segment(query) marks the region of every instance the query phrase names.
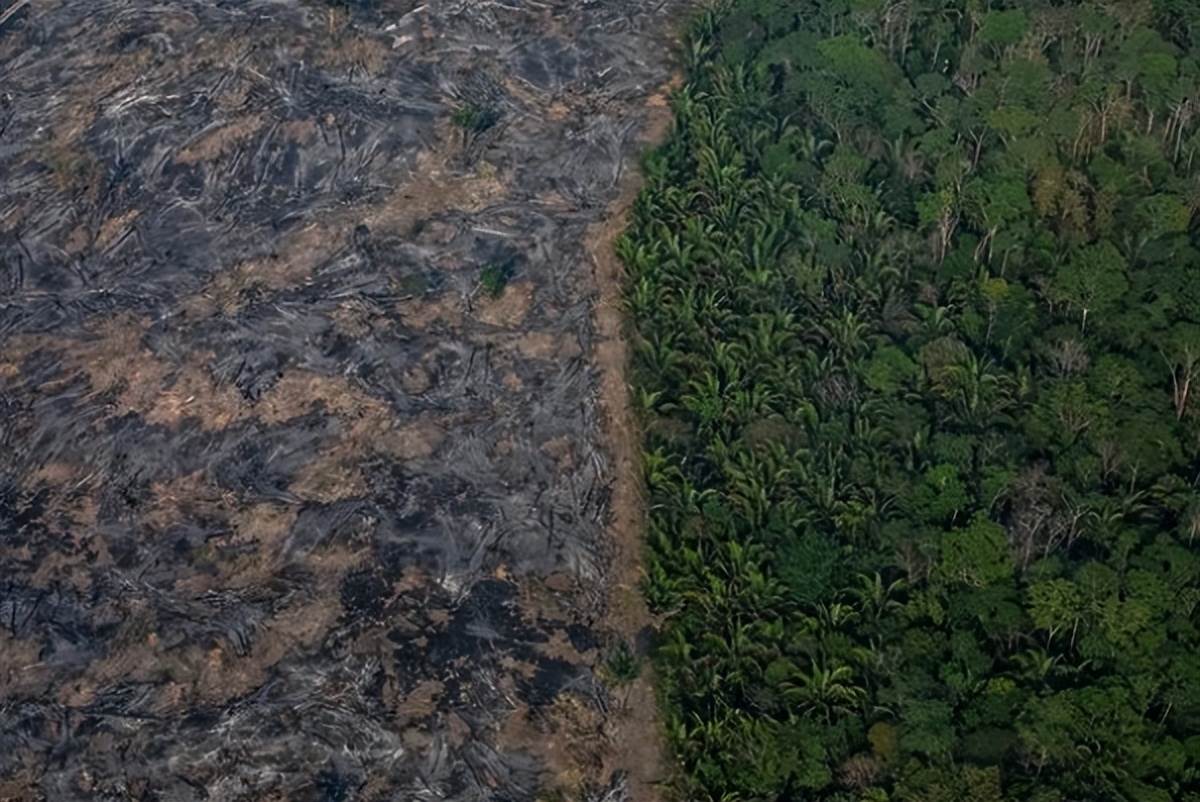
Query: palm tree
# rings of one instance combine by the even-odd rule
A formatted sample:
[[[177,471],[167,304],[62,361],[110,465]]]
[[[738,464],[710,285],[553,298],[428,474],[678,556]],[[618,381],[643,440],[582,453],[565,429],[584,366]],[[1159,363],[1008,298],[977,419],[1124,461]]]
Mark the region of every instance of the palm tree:
[[[848,665],[836,664],[830,666],[818,665],[815,661],[808,672],[799,671],[790,679],[783,683],[783,696],[789,702],[795,704],[802,713],[816,716],[826,723],[831,723],[835,717],[848,714],[861,707],[866,698],[866,691],[855,683],[854,671]]]
[[[798,138],[798,152],[804,159],[818,164],[822,158],[833,151],[836,143],[831,140],[820,138],[812,129],[806,129]]]
[[[647,484],[651,492],[660,492],[668,490],[683,480],[683,475],[674,459],[661,449],[648,450],[643,456],[643,469]]]
[[[877,571],[871,574],[860,574],[856,576],[854,586],[847,591],[848,595],[857,601],[860,608],[868,618],[877,623],[885,616],[903,607],[903,603],[896,598],[907,588],[907,583],[902,577],[888,582]]]
[[[1011,405],[1013,383],[1010,377],[998,371],[990,360],[977,357],[974,352],[968,352],[959,362],[948,367],[935,379],[935,386],[942,396],[951,402],[954,415],[962,424],[975,431],[980,431],[991,424]]]
[[[856,364],[865,354],[868,348],[867,337],[869,333],[868,324],[857,317],[853,312],[845,311],[841,317],[824,322],[818,327],[826,341],[837,355],[842,365],[847,366]]]

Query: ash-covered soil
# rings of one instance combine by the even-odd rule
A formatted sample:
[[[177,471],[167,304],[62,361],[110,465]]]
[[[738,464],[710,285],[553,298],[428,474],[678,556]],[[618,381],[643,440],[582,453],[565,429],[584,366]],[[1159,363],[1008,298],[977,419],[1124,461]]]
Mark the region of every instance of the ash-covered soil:
[[[628,692],[608,686],[601,668],[612,644],[636,630],[638,613],[614,612],[612,576],[630,576],[610,522],[637,515],[613,509],[614,470],[598,395],[620,367],[597,357],[614,324],[596,324],[603,280],[588,244],[603,230],[655,116],[661,120],[679,4],[628,0],[386,0],[332,4],[323,0],[32,0],[0,25],[0,800],[508,800],[646,797],[656,776],[643,687],[630,726]]]

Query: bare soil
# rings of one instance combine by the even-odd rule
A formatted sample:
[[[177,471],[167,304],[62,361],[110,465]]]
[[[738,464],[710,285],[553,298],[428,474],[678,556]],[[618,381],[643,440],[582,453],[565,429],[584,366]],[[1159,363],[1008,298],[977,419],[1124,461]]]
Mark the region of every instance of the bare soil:
[[[625,270],[613,247],[627,225],[627,214],[642,186],[639,172],[630,169],[622,179],[618,199],[610,207],[605,219],[589,228],[586,241],[600,295],[593,311],[597,336],[593,358],[600,371],[599,393],[605,434],[613,470],[610,534],[615,551],[609,576],[608,624],[629,643],[636,644],[658,628],[641,594],[646,513],[641,456],[641,432],[630,404],[631,389],[628,378],[629,355],[623,307]],[[608,760],[610,765],[623,767],[628,773],[631,802],[653,802],[661,798],[661,788],[670,776],[669,762],[664,751],[664,736],[654,689],[653,666],[644,659],[641,675],[625,691],[612,737],[614,748]],[[666,98],[679,85],[676,78],[648,99],[639,144],[647,148],[665,139],[673,118]]]

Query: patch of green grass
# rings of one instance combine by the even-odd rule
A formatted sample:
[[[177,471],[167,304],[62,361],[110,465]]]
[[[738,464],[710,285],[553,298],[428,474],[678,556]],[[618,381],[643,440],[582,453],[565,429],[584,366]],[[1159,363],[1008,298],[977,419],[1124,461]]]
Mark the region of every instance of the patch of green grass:
[[[481,270],[479,282],[481,288],[489,297],[497,298],[502,295],[511,276],[511,269],[508,265],[494,264],[489,264]]]
[[[399,277],[395,283],[396,287],[402,294],[418,296],[424,294],[431,289],[432,282],[428,276],[422,273],[414,273]]]
[[[471,103],[467,103],[456,110],[450,119],[454,124],[469,134],[479,134],[493,127],[500,120],[501,114],[500,110],[494,106]]]
[[[616,687],[627,685],[635,681],[641,673],[641,661],[626,641],[620,640],[611,648],[604,661],[602,672],[605,680]]]

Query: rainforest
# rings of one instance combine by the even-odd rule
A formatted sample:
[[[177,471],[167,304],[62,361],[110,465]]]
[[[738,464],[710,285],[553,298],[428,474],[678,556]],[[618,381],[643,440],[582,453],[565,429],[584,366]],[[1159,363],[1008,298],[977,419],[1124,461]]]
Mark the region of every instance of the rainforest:
[[[618,249],[626,267],[634,400],[643,433],[648,522],[645,594],[663,629],[655,657],[667,733],[686,799],[860,802],[1200,801],[1200,230],[1200,5],[1190,0],[737,0],[699,14],[685,46],[685,82],[674,98],[675,129],[645,160],[646,183]]]

